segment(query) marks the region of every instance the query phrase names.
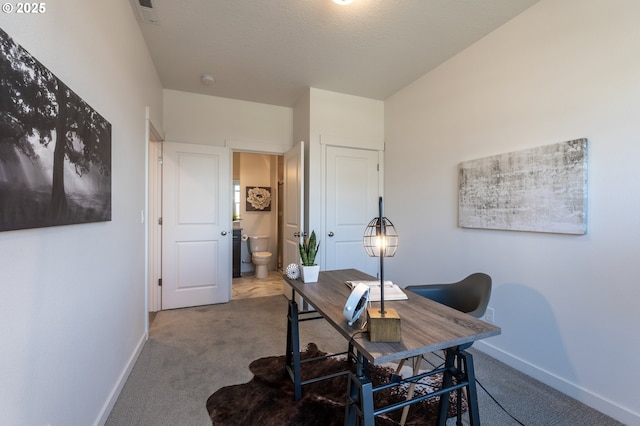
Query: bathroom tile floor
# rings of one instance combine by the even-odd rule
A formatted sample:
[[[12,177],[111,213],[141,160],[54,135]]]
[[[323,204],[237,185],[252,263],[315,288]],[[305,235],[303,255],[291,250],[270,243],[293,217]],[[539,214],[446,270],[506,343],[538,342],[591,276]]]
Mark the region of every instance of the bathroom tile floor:
[[[269,277],[262,279],[258,279],[253,275],[244,275],[239,278],[233,278],[232,283],[232,300],[279,295],[283,295],[283,285],[286,285],[282,277],[282,272],[276,271],[269,271]]]

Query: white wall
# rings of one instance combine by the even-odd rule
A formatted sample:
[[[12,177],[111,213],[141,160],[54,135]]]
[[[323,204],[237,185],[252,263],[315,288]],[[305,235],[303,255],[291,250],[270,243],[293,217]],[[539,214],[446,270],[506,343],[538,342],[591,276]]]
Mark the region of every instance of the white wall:
[[[455,281],[475,271],[488,272],[495,283],[490,305],[495,308],[495,318],[503,333],[476,346],[627,424],[640,424],[640,402],[632,384],[640,382],[639,286],[640,266],[640,195],[638,191],[640,147],[640,50],[640,2],[629,0],[606,2],[598,0],[544,0],[444,64],[385,101],[386,167],[385,184],[387,216],[396,224],[402,240],[396,257],[385,262],[390,278],[405,285]],[[588,232],[585,236],[463,229],[457,227],[457,165],[464,161],[583,137],[588,138]]]
[[[381,101],[318,89],[310,88],[310,134],[324,140],[320,141],[325,144],[329,142],[335,145],[367,149],[384,149],[384,103]]]
[[[293,110],[293,138],[294,144],[298,143],[302,141],[308,142],[310,131],[310,98],[311,88],[304,93],[304,95],[295,103]]]
[[[46,3],[46,12],[40,15],[0,14],[0,26],[11,36],[112,124],[112,222],[0,232],[0,265],[2,287],[0,333],[1,348],[0,353],[0,423],[10,425],[88,425],[104,421],[145,338],[145,225],[141,223],[141,211],[145,209],[145,107],[150,106],[152,120],[158,129],[162,129],[162,95],[160,83],[143,41],[129,2],[89,2],[77,0],[60,0]]]
[[[306,200],[305,219],[306,228],[310,234],[313,229],[320,235],[325,234],[324,190],[325,178],[324,173],[326,153],[326,145],[364,149],[379,150],[384,150],[384,102],[376,100],[317,89],[310,88],[308,97],[309,103],[308,120],[309,137],[305,140],[305,196]],[[297,105],[301,112],[301,118],[305,118],[305,108]],[[318,259],[322,269],[322,258]],[[304,124],[298,127],[304,128]]]
[[[174,142],[221,146],[230,146],[229,142],[240,143],[257,151],[285,152],[286,148],[292,146],[293,110],[289,108],[190,93],[164,89],[164,120],[165,140]]]

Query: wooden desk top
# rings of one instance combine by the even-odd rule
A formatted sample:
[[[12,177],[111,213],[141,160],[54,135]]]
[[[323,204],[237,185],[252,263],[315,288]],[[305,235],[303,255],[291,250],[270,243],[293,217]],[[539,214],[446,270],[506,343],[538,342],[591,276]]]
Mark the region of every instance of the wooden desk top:
[[[375,280],[374,277],[354,269],[320,272],[318,282],[305,284],[300,280],[292,280],[284,277],[286,282],[311,305],[339,332],[349,341],[374,365],[411,357],[460,345],[500,334],[499,327],[405,290],[409,299],[401,301],[385,301],[385,307],[395,309],[401,318],[401,327],[402,341],[398,343],[373,343],[368,340],[368,334],[359,332],[363,321],[357,321],[351,328],[343,315],[344,306],[351,290],[343,283],[349,280]],[[373,302],[372,307],[380,307],[380,302]]]

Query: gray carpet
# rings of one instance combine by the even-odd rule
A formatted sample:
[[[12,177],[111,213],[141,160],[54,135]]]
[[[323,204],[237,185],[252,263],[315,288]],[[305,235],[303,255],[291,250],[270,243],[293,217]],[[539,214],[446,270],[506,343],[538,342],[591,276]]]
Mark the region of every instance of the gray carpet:
[[[211,425],[205,405],[207,398],[218,389],[224,386],[249,382],[252,377],[247,365],[258,358],[285,354],[287,301],[283,295],[259,298],[235,300],[225,304],[158,312],[150,328],[150,336],[119,398],[106,423],[107,426],[130,425]],[[525,425],[607,426],[621,424],[480,352],[472,349],[477,378],[501,404]],[[312,341],[325,352],[339,352],[345,350],[345,342],[325,321],[305,321],[301,325],[301,347]],[[478,387],[480,416],[483,425],[494,426],[518,425],[493,402],[482,389]],[[430,356],[431,362],[438,363],[438,359]]]

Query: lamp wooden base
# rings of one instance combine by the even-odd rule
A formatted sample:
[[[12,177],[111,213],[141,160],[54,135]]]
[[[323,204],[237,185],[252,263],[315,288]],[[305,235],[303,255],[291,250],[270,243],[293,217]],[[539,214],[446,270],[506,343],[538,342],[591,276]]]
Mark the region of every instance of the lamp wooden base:
[[[385,308],[385,314],[380,313],[380,308],[367,308],[368,322],[368,326],[369,338],[371,342],[401,342],[401,324],[400,317],[394,309]]]

